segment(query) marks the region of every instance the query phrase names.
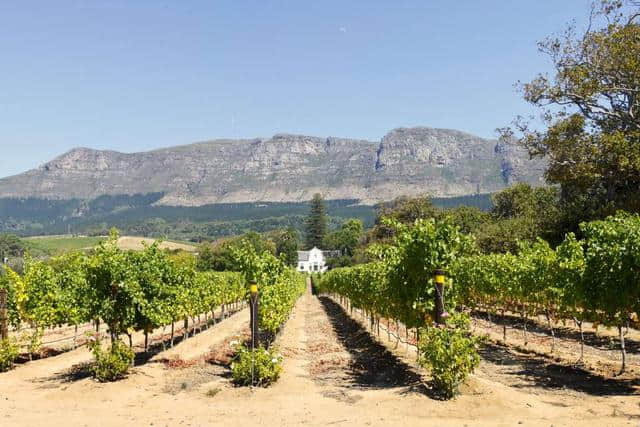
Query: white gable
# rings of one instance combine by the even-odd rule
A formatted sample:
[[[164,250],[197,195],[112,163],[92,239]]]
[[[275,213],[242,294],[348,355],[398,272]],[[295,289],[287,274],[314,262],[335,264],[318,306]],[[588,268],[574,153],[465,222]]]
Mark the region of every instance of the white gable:
[[[323,251],[315,247],[308,251],[298,251],[298,271],[317,272],[323,272],[327,270],[325,259]]]
[[[324,257],[322,251],[316,247],[315,247],[309,251],[309,260],[318,262],[319,261],[324,261]]]

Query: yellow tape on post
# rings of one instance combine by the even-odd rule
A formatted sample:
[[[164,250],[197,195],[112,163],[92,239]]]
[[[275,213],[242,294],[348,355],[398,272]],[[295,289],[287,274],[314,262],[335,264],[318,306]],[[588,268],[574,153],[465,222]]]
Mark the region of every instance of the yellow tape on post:
[[[436,276],[435,274],[435,280],[437,284],[444,284],[445,282],[445,276],[441,274],[437,274]]]
[[[251,284],[250,287],[250,292],[252,293],[256,293],[258,292],[258,288],[256,284]]]

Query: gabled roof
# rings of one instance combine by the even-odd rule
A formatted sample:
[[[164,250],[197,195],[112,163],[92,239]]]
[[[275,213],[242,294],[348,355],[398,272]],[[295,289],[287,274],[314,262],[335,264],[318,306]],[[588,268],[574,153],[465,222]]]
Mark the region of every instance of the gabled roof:
[[[310,256],[311,252],[316,252],[322,255],[323,259],[324,258],[338,257],[342,255],[341,251],[337,250],[325,251],[320,249],[314,246],[311,250],[307,251],[297,251],[298,257],[298,262],[302,262],[309,261]]]
[[[323,256],[326,258],[331,258],[338,257],[342,256],[342,252],[339,250],[328,250],[326,251],[322,251]]]

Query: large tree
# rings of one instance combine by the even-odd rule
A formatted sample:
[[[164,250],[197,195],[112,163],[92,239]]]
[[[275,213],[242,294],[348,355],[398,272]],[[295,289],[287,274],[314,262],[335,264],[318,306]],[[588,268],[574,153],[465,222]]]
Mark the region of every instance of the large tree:
[[[305,244],[308,249],[315,247],[322,247],[323,240],[327,231],[327,227],[326,208],[322,194],[316,193],[311,201],[310,212],[305,222]]]
[[[270,234],[270,238],[275,242],[276,255],[283,258],[285,263],[290,266],[295,266],[298,261],[297,251],[298,247],[298,233],[292,226],[284,230],[277,230],[271,233]]]
[[[561,36],[549,38],[538,44],[540,51],[549,56],[554,68],[553,76],[541,74],[521,87],[524,99],[541,110],[544,126],[540,131],[521,118],[515,120],[515,129],[504,129],[503,137],[511,137],[515,134],[534,156],[541,155],[549,159],[545,178],[551,183],[560,185],[562,202],[573,217],[573,227],[581,220],[605,216],[618,208],[640,212],[640,74],[640,2],[627,0],[601,0],[593,4],[587,29],[579,32],[573,24]]]
[[[0,262],[3,262],[4,257],[17,256],[21,256],[25,250],[25,246],[21,239],[15,235],[11,234],[0,234]]]
[[[472,232],[476,235],[477,243],[481,250],[487,253],[496,252],[518,252],[519,242],[528,241],[534,241],[538,237],[542,237],[554,245],[563,240],[564,233],[559,224],[558,193],[557,188],[551,187],[533,187],[525,183],[520,183],[496,193],[492,197],[493,207],[490,213],[491,219],[476,225]]]
[[[206,271],[210,270],[217,271],[239,271],[240,265],[235,253],[237,249],[246,245],[251,246],[257,254],[261,254],[266,251],[272,254],[276,254],[276,247],[273,241],[255,232],[249,232],[242,235],[230,238],[218,243],[214,244],[205,243],[200,246],[196,267],[201,271]]]
[[[339,229],[326,235],[323,244],[323,248],[330,250],[337,250],[341,251],[342,255],[352,257],[359,243],[363,233],[363,224],[361,220],[353,218],[344,222]]]

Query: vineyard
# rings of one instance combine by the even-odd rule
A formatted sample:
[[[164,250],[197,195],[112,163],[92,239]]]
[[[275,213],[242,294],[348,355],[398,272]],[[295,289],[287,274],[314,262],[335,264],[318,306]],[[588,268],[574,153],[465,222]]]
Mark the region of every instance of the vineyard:
[[[10,338],[2,343],[2,370],[9,369],[19,353],[26,351],[31,359],[43,344],[52,344],[65,338],[42,343],[45,330],[50,336],[74,329],[73,344],[75,348],[78,330],[87,330],[91,324],[96,327],[88,342],[93,343],[96,355],[101,354],[100,341],[105,324],[114,353],[118,351],[121,337],[128,336],[129,346],[132,347],[132,334],[139,330],[144,334],[146,352],[149,334],[156,329],[171,326],[171,347],[174,342],[175,323],[183,322],[183,338],[188,338],[189,320],[194,325],[206,325],[215,320],[215,310],[221,307],[223,319],[226,310],[243,305],[248,293],[248,279],[260,278],[263,295],[262,302],[264,313],[260,318],[260,328],[267,334],[274,335],[285,321],[297,298],[304,289],[304,280],[275,257],[248,251],[237,253],[245,272],[201,272],[195,270],[195,258],[188,254],[173,256],[160,249],[158,242],[148,245],[141,251],[124,251],[117,246],[118,236],[114,232],[109,240],[100,243],[91,256],[77,251],[42,262],[26,258],[24,274],[20,275],[8,268],[1,287],[7,290],[8,321],[12,329]]]
[[[607,351],[620,353],[618,368],[626,370],[625,336],[631,336],[631,376],[637,364],[637,324],[640,239],[640,216],[620,215],[582,225],[580,239],[571,234],[554,249],[543,241],[520,245],[516,253],[480,254],[472,236],[460,232],[449,218],[421,219],[407,225],[387,218],[383,221],[393,233],[391,240],[368,247],[369,262],[310,277],[315,296],[305,292],[307,279],[267,251],[259,254],[251,244],[239,245],[233,250],[238,272],[198,271],[193,254],[168,252],[154,243],[137,252],[118,248],[116,232],[90,252],[69,253],[46,260],[26,259],[23,274],[7,269],[1,285],[7,292],[10,336],[0,347],[0,360],[9,389],[33,391],[23,375],[45,369],[41,382],[71,382],[80,393],[88,393],[81,371],[114,385],[122,394],[135,383],[153,389],[159,377],[170,392],[214,396],[222,392],[225,407],[234,407],[238,385],[269,386],[269,395],[312,400],[314,387],[323,387],[322,396],[334,396],[336,386],[346,397],[370,388],[420,390],[415,396],[393,394],[389,401],[416,415],[426,409],[423,398],[450,399],[454,409],[471,399],[493,399],[497,389],[505,402],[530,396],[510,386],[512,380],[498,368],[504,358],[524,357],[520,347],[530,347],[532,360],[554,360],[537,352],[541,329],[550,332],[549,355],[567,357],[567,323],[577,326],[584,355],[561,366],[576,378],[566,383],[606,393],[623,390],[618,406],[629,412],[635,379],[601,379],[580,362],[596,352],[585,328],[615,327],[618,344]],[[251,283],[259,284],[259,338],[254,350],[249,344],[247,309]],[[47,351],[50,343],[69,339],[63,353]],[[492,383],[491,391],[482,385],[488,368],[501,382]],[[614,401],[590,402],[590,406],[606,412]],[[538,375],[553,376],[561,383],[566,374],[545,370]],[[555,391],[554,398],[575,406],[578,402]],[[502,328],[500,343],[491,328],[498,325]],[[544,410],[565,417],[561,407]],[[364,405],[371,413],[375,399]],[[493,341],[487,341],[486,333],[493,333]],[[250,394],[238,402],[251,402]],[[157,337],[151,351],[151,337]]]
[[[527,343],[527,321],[542,315],[546,317],[553,338],[555,324],[569,320],[580,326],[582,348],[584,339],[582,328],[583,322],[590,321],[596,329],[600,324],[617,327],[621,357],[621,373],[626,369],[625,335],[630,327],[637,327],[640,302],[640,216],[621,214],[602,220],[581,225],[582,240],[571,234],[554,250],[543,240],[530,244],[521,244],[517,254],[477,254],[470,237],[459,232],[449,220],[418,220],[413,227],[388,221],[387,225],[395,230],[396,236],[392,244],[370,248],[370,255],[377,261],[353,267],[337,269],[322,276],[317,285],[319,291],[346,297],[348,304],[367,312],[372,325],[382,319],[392,319],[416,330],[416,335],[423,338],[420,345],[421,361],[436,370],[442,361],[428,360],[435,346],[443,345],[442,353],[455,342],[458,346],[457,353],[472,356],[477,345],[464,322],[465,312],[481,310],[490,313],[517,313],[522,319],[525,347]],[[449,317],[449,336],[434,342],[434,336],[443,325],[434,325],[434,313],[437,289],[433,272],[441,268],[449,273],[443,295],[438,295],[445,303],[444,318]],[[507,341],[507,325],[503,324],[503,341]],[[555,343],[554,338],[550,346],[553,353]],[[471,372],[474,366],[463,368]],[[458,385],[452,385],[450,395]],[[463,345],[467,336],[467,347]]]

